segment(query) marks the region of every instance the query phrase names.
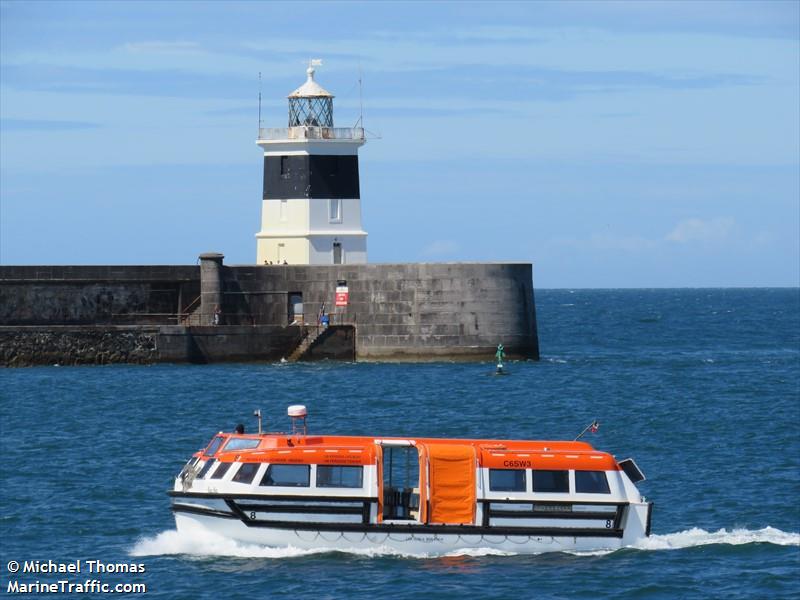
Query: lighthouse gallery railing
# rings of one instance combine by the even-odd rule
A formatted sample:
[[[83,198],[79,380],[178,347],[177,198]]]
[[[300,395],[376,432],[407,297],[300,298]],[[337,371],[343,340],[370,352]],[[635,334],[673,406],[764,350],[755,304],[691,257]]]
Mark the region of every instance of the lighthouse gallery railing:
[[[364,128],[339,128],[308,126],[296,126],[298,127],[278,128],[260,128],[258,139],[263,140],[327,139],[336,140],[361,140],[365,139]]]

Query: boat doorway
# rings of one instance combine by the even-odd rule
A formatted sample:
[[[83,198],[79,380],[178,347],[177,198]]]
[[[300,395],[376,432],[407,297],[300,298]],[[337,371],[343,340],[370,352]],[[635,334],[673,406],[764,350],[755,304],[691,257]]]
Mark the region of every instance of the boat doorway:
[[[382,451],[382,494],[383,508],[382,517],[383,521],[420,521],[420,453],[414,442],[401,440],[381,441]]]

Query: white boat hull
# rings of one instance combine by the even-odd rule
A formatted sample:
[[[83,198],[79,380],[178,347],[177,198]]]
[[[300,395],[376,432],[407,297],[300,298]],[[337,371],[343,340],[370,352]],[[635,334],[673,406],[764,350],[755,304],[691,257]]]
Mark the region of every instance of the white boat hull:
[[[301,530],[265,526],[253,527],[247,525],[240,520],[199,514],[175,512],[177,530],[181,533],[194,534],[203,530],[235,541],[272,547],[289,547],[302,549],[359,550],[394,551],[400,553],[416,555],[439,555],[474,549],[487,549],[499,552],[534,554],[548,552],[586,552],[617,549],[631,545],[645,535],[643,529],[636,535],[625,535],[621,537],[561,536],[548,536],[481,533],[476,534],[427,532],[346,531],[305,529]]]

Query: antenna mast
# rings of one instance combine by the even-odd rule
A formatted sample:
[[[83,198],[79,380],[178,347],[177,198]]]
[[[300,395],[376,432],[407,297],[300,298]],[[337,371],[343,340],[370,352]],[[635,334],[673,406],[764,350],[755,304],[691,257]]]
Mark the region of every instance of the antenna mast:
[[[258,105],[258,120],[259,136],[260,134],[260,130],[262,126],[261,111],[262,86],[261,71],[259,74],[259,82]]]
[[[359,77],[358,81],[359,85],[359,100],[360,110],[358,123],[363,129],[363,108],[362,85],[362,72],[360,62],[359,64]]]

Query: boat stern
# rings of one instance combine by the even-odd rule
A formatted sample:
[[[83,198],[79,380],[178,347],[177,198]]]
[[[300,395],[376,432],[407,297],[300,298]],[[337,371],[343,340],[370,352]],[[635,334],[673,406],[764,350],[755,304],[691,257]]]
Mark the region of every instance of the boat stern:
[[[628,505],[624,519],[623,526],[623,546],[630,546],[634,545],[639,541],[650,536],[653,504],[652,502],[641,501],[643,502],[632,502]]]

